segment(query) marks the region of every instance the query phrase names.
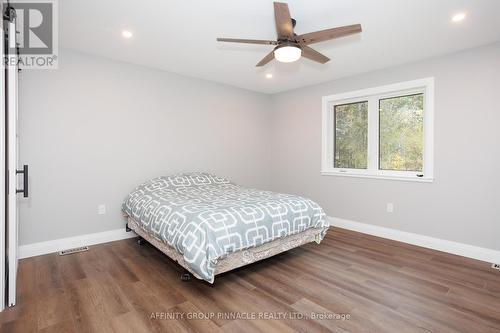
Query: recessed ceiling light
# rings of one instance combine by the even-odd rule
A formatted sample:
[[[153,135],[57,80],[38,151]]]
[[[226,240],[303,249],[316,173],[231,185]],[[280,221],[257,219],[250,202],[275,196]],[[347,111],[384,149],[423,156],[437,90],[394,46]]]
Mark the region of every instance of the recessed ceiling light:
[[[123,30],[122,32],[122,36],[127,39],[131,38],[132,36],[133,38],[133,34],[132,32],[127,30]]]
[[[269,79],[273,78],[273,74],[269,73],[264,76],[268,79]]]
[[[454,15],[453,14],[452,21],[452,22],[456,22],[455,23],[463,21],[466,17],[466,13],[465,13],[461,12],[463,13],[458,13]]]

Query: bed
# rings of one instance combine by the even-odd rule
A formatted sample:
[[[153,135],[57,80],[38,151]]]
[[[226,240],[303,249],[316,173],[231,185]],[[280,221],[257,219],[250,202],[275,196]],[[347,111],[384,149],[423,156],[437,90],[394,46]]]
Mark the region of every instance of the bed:
[[[329,227],[324,210],[312,200],[298,196],[248,188],[233,183],[225,178],[206,173],[183,173],[170,176],[155,178],[140,185],[125,198],[122,208],[128,227],[154,246],[181,265],[194,276],[212,283],[216,275],[272,256],[310,242],[320,243]]]

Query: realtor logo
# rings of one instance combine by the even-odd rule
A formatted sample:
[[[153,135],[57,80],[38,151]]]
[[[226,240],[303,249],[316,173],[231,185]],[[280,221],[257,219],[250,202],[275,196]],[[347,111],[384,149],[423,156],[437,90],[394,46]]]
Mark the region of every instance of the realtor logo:
[[[56,0],[36,0],[26,1],[18,0],[10,2],[10,7],[15,11],[11,15],[14,20],[16,28],[16,45],[11,40],[9,43],[10,53],[13,54],[12,49],[17,47],[19,53],[18,64],[21,69],[57,69],[58,47],[57,5]]]

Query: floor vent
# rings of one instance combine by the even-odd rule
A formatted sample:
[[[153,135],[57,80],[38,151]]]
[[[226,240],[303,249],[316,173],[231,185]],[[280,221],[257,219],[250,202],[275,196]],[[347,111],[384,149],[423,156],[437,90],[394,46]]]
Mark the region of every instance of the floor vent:
[[[492,268],[495,269],[500,270],[500,264],[492,264]]]
[[[60,256],[72,254],[81,252],[88,251],[88,246],[83,246],[85,247],[80,247],[69,249],[64,250],[59,252],[59,254]]]

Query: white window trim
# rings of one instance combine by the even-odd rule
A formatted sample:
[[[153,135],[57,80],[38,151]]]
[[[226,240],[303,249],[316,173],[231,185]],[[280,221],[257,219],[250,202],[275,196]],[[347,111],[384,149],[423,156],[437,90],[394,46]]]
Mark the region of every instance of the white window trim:
[[[434,144],[434,77],[403,82],[344,93],[322,97],[322,164],[321,171],[322,175],[383,179],[422,182],[433,182],[434,178],[433,172]],[[378,170],[378,132],[379,116],[377,99],[404,95],[413,93],[424,93],[424,144],[423,173],[399,171]],[[333,167],[333,107],[337,105],[361,101],[368,100],[368,169],[349,169]],[[377,112],[370,112],[370,110],[377,110]],[[424,174],[418,178],[417,174]]]

